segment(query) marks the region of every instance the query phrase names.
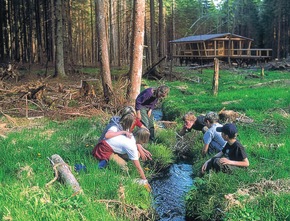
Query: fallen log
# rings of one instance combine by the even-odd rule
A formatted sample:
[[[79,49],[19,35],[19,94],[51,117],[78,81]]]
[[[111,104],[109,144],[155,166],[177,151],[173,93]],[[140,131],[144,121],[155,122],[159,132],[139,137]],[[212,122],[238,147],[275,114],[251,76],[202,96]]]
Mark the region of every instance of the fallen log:
[[[46,185],[47,186],[53,182],[58,178],[65,184],[69,186],[71,186],[75,193],[76,194],[83,192],[78,182],[72,173],[69,167],[59,155],[55,154],[51,156],[51,162],[55,171],[55,176],[57,177]],[[58,176],[59,173],[59,178]]]
[[[224,108],[218,113],[219,119],[222,123],[232,123],[239,122],[248,123],[252,123],[254,120],[246,116],[245,115],[238,112],[236,112],[232,110],[225,110],[225,108]]]

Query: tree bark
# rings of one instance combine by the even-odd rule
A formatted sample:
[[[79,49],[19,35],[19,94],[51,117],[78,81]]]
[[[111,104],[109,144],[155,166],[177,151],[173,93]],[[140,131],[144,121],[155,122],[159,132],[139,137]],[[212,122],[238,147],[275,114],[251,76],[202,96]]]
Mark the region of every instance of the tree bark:
[[[219,60],[216,58],[214,58],[214,73],[213,82],[212,86],[213,94],[214,95],[216,96],[218,93],[218,88],[219,82],[218,84],[219,74]]]
[[[150,35],[151,45],[151,61],[150,65],[154,64],[157,60],[156,58],[157,56],[156,36],[155,16],[155,2],[154,0],[150,0],[150,29],[151,37]]]
[[[110,66],[108,50],[108,38],[106,34],[107,32],[105,20],[106,19],[104,9],[105,7],[104,0],[97,0],[96,3],[97,3],[96,7],[97,17],[97,25],[99,44],[99,49],[100,59],[101,71],[102,83],[105,101],[108,103],[110,101],[112,93],[112,86],[110,70]]]
[[[129,78],[130,76],[130,82],[128,86],[127,92],[127,96],[129,104],[133,105],[136,98],[140,92],[141,81],[142,77],[142,69],[143,53],[144,31],[144,26],[145,4],[145,0],[134,0],[134,5],[133,10],[134,8],[133,14],[134,12],[133,25],[133,31],[132,46],[131,55],[132,61],[130,65]]]
[[[159,59],[163,58],[165,55],[165,24],[164,17],[165,19],[163,5],[163,0],[159,0]],[[162,74],[164,67],[164,65],[161,63],[159,67],[160,67],[160,71]]]
[[[65,162],[59,155],[55,154],[51,156],[51,160],[54,166],[58,172],[60,176],[60,180],[73,189],[75,193],[81,193],[82,191],[82,190],[78,182],[74,176],[71,172],[69,167]]]
[[[64,68],[64,56],[63,41],[63,37],[62,18],[62,0],[56,0],[55,8],[56,28],[56,48],[55,75],[53,76],[58,77],[66,77],[65,71]]]

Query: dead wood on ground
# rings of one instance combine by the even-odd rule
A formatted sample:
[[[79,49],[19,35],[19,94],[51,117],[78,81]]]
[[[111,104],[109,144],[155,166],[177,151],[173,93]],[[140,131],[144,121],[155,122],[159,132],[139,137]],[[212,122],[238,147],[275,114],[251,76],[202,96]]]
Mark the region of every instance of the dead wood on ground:
[[[224,108],[218,113],[219,117],[219,120],[223,123],[232,123],[239,122],[248,123],[252,123],[254,120],[248,117],[244,114],[231,110],[225,110],[225,108]]]

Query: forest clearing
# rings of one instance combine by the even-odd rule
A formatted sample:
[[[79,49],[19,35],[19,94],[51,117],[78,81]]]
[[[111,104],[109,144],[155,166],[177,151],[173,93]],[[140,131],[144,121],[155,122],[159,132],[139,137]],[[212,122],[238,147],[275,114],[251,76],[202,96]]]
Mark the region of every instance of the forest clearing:
[[[157,128],[157,142],[146,146],[154,156],[152,162],[143,162],[147,176],[153,178],[171,164],[185,158],[193,164],[194,188],[186,195],[186,208],[188,221],[197,217],[201,220],[215,219],[238,220],[245,216],[249,219],[259,220],[287,220],[289,193],[287,188],[289,165],[288,161],[289,131],[289,72],[273,71],[266,71],[262,80],[259,69],[235,69],[220,71],[220,86],[218,96],[213,96],[211,92],[213,69],[194,70],[189,67],[175,67],[174,72],[181,79],[173,81],[163,80],[171,89],[170,94],[162,106],[164,121],[176,122],[167,129]],[[91,220],[97,219],[112,220],[158,220],[158,214],[154,213],[150,193],[131,182],[136,175],[131,164],[129,177],[114,164],[110,164],[105,172],[97,169],[97,162],[89,155],[109,117],[117,113],[118,107],[104,105],[103,109],[94,105],[96,97],[92,94],[80,96],[80,78],[72,78],[61,81],[47,83],[45,91],[28,102],[22,96],[29,89],[28,85],[38,85],[34,83],[45,79],[35,73],[34,78],[22,78],[15,84],[13,79],[5,81],[6,91],[1,91],[1,147],[2,153],[1,188],[1,201],[4,209],[8,201],[16,202],[1,212],[4,219],[26,220],[31,219],[53,219],[64,220],[68,217],[78,220],[82,217]],[[239,139],[246,145],[251,164],[248,171],[231,175],[212,173],[202,179],[198,177],[199,166],[205,161],[200,155],[201,143],[201,134],[196,132],[186,135],[182,141],[178,141],[175,134],[181,126],[181,115],[193,108],[197,114],[212,111],[231,110],[253,120],[248,122],[238,121]],[[87,172],[73,172],[85,194],[67,197],[74,192],[55,180],[48,189],[46,185],[53,179],[53,169],[46,158],[58,153],[71,168],[76,164],[85,165]],[[142,86],[157,86],[159,82],[143,79]],[[54,105],[49,106],[45,102],[46,96],[57,98]],[[272,213],[266,213],[267,205],[271,206]],[[63,92],[59,91],[60,82],[63,86]],[[24,219],[19,216],[23,213],[27,214]],[[82,76],[89,80],[90,74]],[[261,208],[257,201],[264,202]],[[117,90],[124,96],[125,91]],[[67,91],[73,94],[71,99]],[[122,191],[125,197],[122,202]],[[23,203],[29,205],[29,210]],[[274,200],[276,206],[272,208]],[[222,186],[223,192],[219,192]],[[225,187],[226,182],[229,186]],[[35,200],[39,201],[36,205]]]
[[[166,0],[68,1],[58,0],[18,1],[0,0],[0,166],[0,219],[5,220],[148,220],[223,220],[227,221],[244,220],[289,220],[290,208],[289,178],[290,96],[290,67],[289,56],[290,0],[222,0],[217,2],[206,0]],[[170,90],[169,94],[160,92],[160,100],[155,107],[159,115],[154,122],[156,138],[143,146],[152,154],[152,160],[140,158],[140,164],[144,169],[146,185],[138,183],[139,174],[129,161],[126,171],[113,161],[106,161],[106,168],[100,169],[99,162],[92,156],[92,152],[112,116],[121,115],[122,108],[129,105],[134,106],[139,95],[148,88],[154,89],[165,84]],[[231,174],[211,172],[201,175],[201,168],[212,156],[203,153],[204,145],[203,133],[194,130],[183,135],[178,134],[184,124],[183,115],[189,112],[202,116],[212,112],[219,116],[219,123],[232,123],[237,129],[237,138],[246,150],[249,164],[246,169],[239,168]],[[163,180],[171,174],[176,178],[169,185]],[[151,108],[145,115],[151,115]],[[163,189],[166,195],[161,195]]]

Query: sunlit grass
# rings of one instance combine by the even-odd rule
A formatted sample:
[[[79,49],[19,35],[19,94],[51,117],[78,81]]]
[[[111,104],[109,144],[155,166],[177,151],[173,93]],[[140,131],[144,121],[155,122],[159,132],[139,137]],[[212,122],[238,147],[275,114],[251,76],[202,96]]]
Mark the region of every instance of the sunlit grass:
[[[0,204],[1,210],[0,215],[3,219],[24,220],[80,220],[84,219],[93,220],[127,220],[129,215],[123,215],[117,208],[109,212],[104,202],[99,202],[100,199],[121,201],[118,192],[121,184],[124,186],[125,195],[124,199],[126,203],[135,205],[146,210],[151,204],[151,199],[150,195],[145,188],[134,183],[134,179],[140,177],[133,166],[129,161],[129,175],[121,170],[119,166],[111,162],[106,169],[102,170],[98,169],[98,161],[92,157],[91,152],[97,141],[103,127],[98,119],[80,119],[58,123],[52,122],[45,124],[38,128],[23,129],[19,131],[8,134],[6,139],[1,139],[1,156],[0,161],[1,165],[0,176],[1,183],[0,188]],[[48,186],[46,185],[55,177],[51,163],[47,158],[55,154],[59,154],[70,167],[72,172],[78,181],[83,190],[84,195],[78,195],[74,196],[73,190],[68,186],[64,185],[57,181]],[[80,163],[86,166],[87,171],[78,173],[74,172],[74,165]]]
[[[229,201],[225,200],[225,194],[236,194],[240,191],[253,185],[257,185],[264,180],[275,182],[280,179],[289,179],[290,164],[289,159],[290,115],[290,95],[289,90],[290,74],[286,72],[273,72],[265,71],[265,77],[261,78],[259,69],[220,71],[218,96],[212,96],[211,85],[214,70],[193,71],[186,67],[179,68],[180,75],[193,79],[199,79],[199,83],[194,81],[174,82],[170,84],[171,88],[170,96],[164,104],[165,115],[167,119],[174,120],[188,111],[193,111],[196,115],[205,114],[209,111],[219,112],[223,108],[236,111],[252,119],[252,123],[237,122],[239,133],[238,138],[247,150],[250,166],[247,170],[236,171],[233,175],[211,173],[201,179],[197,178],[196,184],[187,196],[187,215],[197,217],[201,220],[218,220],[222,219],[229,220],[287,220],[289,216],[289,210],[285,203],[290,199],[289,191],[281,190],[280,195],[271,194],[276,188],[266,190],[270,193],[265,195],[262,191],[253,196],[254,200],[248,203],[240,202],[242,206],[234,206],[228,207]],[[200,145],[195,145],[193,151],[195,153],[194,172],[198,176],[202,164],[207,160],[198,156]],[[258,203],[262,199],[264,209]],[[273,211],[270,215],[265,211]],[[250,77],[254,75],[258,77]]]
[[[245,78],[250,74],[260,76],[260,70],[236,70],[220,71],[219,91],[217,96],[213,96],[211,90],[212,84],[213,70],[207,69],[200,71],[192,70],[187,67],[176,68],[183,80],[173,82],[141,81],[148,86],[157,86],[164,82],[171,87],[170,93],[162,105],[165,120],[172,120],[177,122],[177,127],[170,129],[157,129],[156,136],[156,142],[146,145],[153,155],[153,160],[143,165],[148,178],[176,161],[176,157],[172,149],[176,141],[176,131],[182,126],[181,117],[185,112],[192,111],[197,114],[204,114],[209,111],[219,111],[223,108],[234,110],[243,114],[254,120],[251,124],[237,122],[239,134],[238,138],[246,148],[250,162],[250,167],[246,170],[242,170],[232,175],[213,173],[197,179],[192,191],[187,195],[187,203],[188,215],[199,216],[201,220],[217,220],[221,218],[228,220],[280,220],[286,220],[289,213],[289,192],[280,191],[279,195],[272,194],[270,189],[266,194],[260,193],[251,201],[239,207],[226,207],[228,202],[224,199],[224,195],[237,193],[239,189],[249,188],[253,185],[268,180],[289,179],[290,126],[289,111],[290,106],[289,81],[289,73],[265,71],[265,78]],[[98,169],[98,161],[91,156],[91,152],[97,141],[108,119],[90,118],[92,119],[78,118],[73,120],[60,122],[54,121],[42,121],[37,124],[23,121],[14,132],[9,133],[6,138],[0,137],[0,209],[0,217],[5,220],[130,220],[129,216],[122,207],[116,204],[104,203],[99,200],[109,200],[122,201],[119,190],[123,188],[125,196],[124,200],[126,204],[146,210],[151,210],[152,196],[141,186],[134,183],[134,179],[140,177],[131,162],[128,163],[129,173],[124,172],[113,162],[109,162],[108,167],[103,170]],[[46,186],[54,177],[53,169],[47,157],[51,157],[54,153],[60,155],[71,168],[73,173],[82,187],[84,194],[73,196],[73,191],[58,181]],[[198,174],[200,167],[206,159],[201,157],[200,152],[202,145],[202,133],[192,133],[191,148],[194,165],[194,175]],[[75,164],[84,164],[88,170],[76,173],[73,168]],[[84,69],[83,73],[91,73],[93,77],[99,71],[95,69]],[[114,70],[113,75],[122,75],[127,69]],[[30,126],[25,128],[25,123]]]

